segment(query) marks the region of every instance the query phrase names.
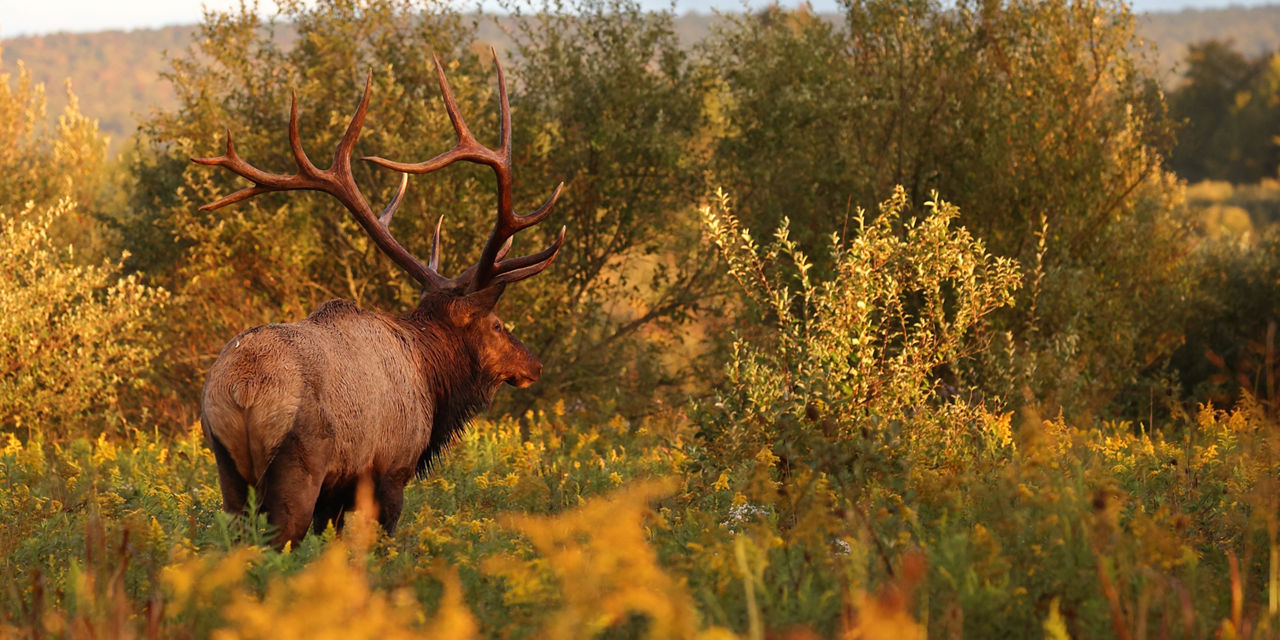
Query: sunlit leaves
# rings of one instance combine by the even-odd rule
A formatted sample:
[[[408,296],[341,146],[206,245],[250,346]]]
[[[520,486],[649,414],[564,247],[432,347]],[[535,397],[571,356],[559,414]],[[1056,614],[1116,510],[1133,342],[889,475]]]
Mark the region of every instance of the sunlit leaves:
[[[166,291],[143,284],[136,275],[122,276],[120,264],[78,265],[72,248],[57,246],[50,238],[50,228],[74,206],[66,200],[39,210],[32,204],[19,210],[0,211],[0,428],[6,431],[33,430],[51,438],[94,433],[102,429],[120,426],[126,414],[120,404],[123,391],[146,384],[145,377],[159,349],[153,337],[157,319],[169,297]]]

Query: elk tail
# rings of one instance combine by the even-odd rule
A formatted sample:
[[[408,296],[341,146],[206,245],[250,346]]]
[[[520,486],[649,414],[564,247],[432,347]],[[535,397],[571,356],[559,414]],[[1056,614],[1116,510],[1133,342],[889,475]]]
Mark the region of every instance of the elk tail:
[[[274,385],[264,385],[262,381],[241,379],[230,385],[206,391],[204,406],[206,431],[226,449],[241,477],[251,486],[257,486],[283,440],[292,427],[298,404],[296,395],[289,393],[272,393]]]

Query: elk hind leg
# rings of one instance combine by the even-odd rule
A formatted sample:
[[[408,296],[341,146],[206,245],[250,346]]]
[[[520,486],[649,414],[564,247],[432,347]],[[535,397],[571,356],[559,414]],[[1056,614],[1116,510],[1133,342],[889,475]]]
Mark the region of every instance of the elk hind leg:
[[[223,510],[229,513],[239,514],[244,512],[247,500],[248,482],[239,474],[234,461],[225,446],[206,430],[208,442],[214,453],[218,470],[219,482],[223,500]]]
[[[327,442],[321,441],[306,443],[295,434],[290,432],[280,445],[259,484],[259,490],[269,522],[276,528],[276,545],[281,547],[287,542],[297,543],[305,536],[313,521],[313,516],[324,479],[324,462],[327,458]]]

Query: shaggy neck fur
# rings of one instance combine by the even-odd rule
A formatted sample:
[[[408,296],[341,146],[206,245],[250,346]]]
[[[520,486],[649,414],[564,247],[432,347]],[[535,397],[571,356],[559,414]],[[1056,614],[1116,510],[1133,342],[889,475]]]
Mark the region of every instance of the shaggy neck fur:
[[[425,475],[444,449],[460,438],[462,431],[473,416],[488,405],[499,382],[484,372],[479,363],[476,354],[455,331],[441,325],[447,322],[439,305],[420,304],[418,308],[401,319],[414,337],[419,351],[425,393],[431,394],[434,410],[428,447],[420,456],[415,469],[419,476]]]

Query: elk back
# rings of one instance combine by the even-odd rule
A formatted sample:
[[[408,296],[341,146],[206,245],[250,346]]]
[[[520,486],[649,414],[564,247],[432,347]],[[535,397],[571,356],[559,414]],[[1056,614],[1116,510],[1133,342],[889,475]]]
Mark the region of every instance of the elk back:
[[[432,408],[420,382],[422,363],[406,327],[390,316],[359,310],[351,301],[328,301],[303,321],[254,327],[238,335],[225,346],[211,370],[203,392],[203,422],[206,435],[215,439],[228,451],[241,478],[256,486],[289,433],[306,443],[328,440],[332,451],[325,473],[327,486],[369,471],[379,472],[413,466],[430,442]]]

